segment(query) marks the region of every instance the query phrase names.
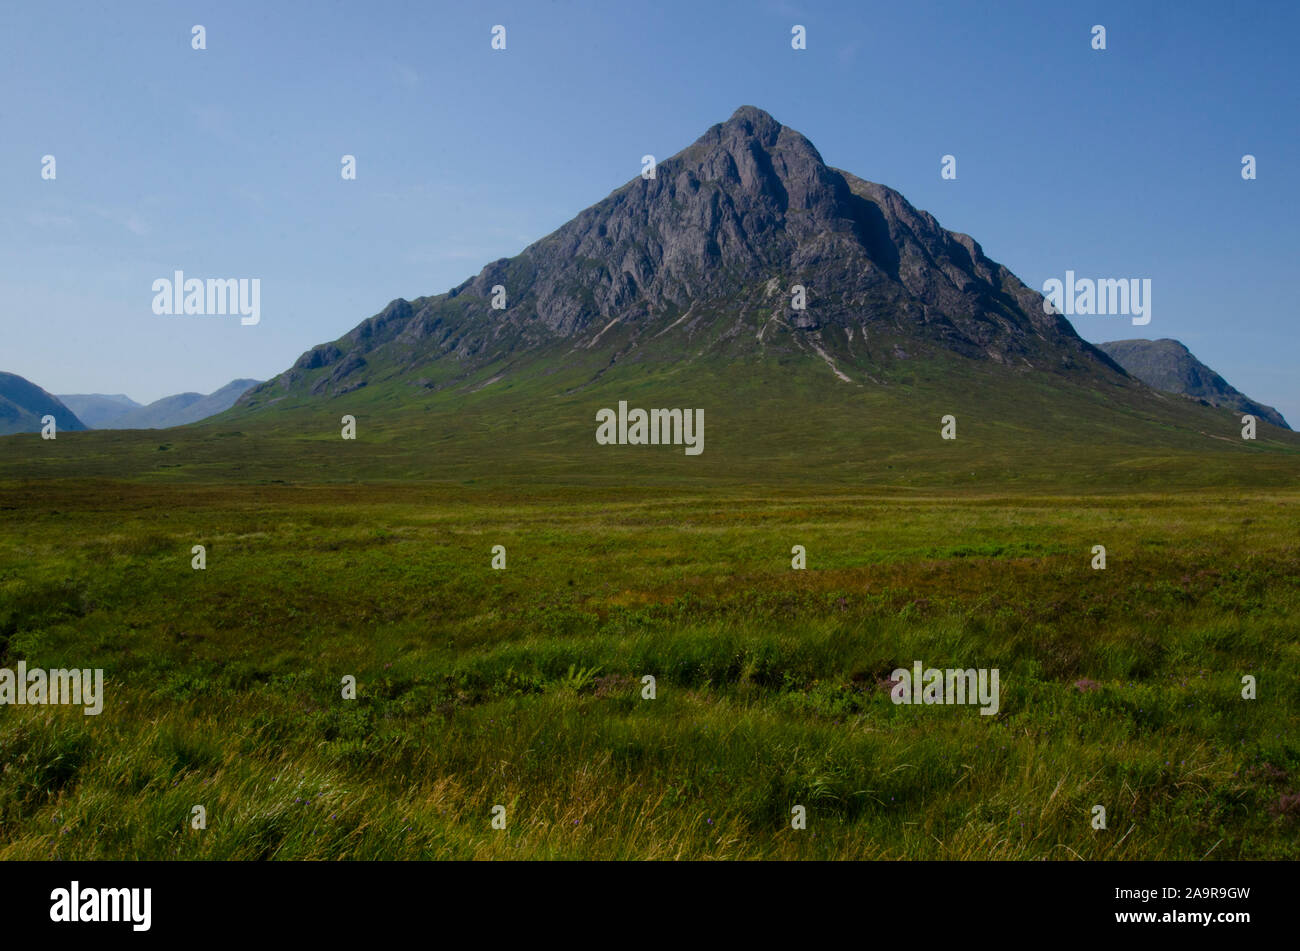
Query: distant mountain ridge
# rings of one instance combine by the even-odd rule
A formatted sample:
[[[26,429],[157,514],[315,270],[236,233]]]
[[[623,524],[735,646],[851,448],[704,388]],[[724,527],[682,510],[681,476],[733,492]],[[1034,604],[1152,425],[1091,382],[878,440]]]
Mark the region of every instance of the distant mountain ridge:
[[[67,394],[57,397],[66,405],[91,429],[104,428],[106,423],[132,409],[139,408],[140,404],[123,394],[108,395],[104,394]]]
[[[82,406],[95,421],[87,423],[93,429],[161,429],[200,421],[229,409],[242,394],[260,381],[249,379],[237,379],[208,395],[192,392],[188,392],[165,397],[146,405],[142,405],[122,395],[82,394],[60,397],[69,403]]]
[[[53,416],[58,431],[77,431],[87,429],[86,425],[60,399],[22,377],[12,373],[0,372],[0,435],[41,431],[43,416]]]
[[[1222,377],[1199,360],[1179,341],[1167,338],[1153,340],[1135,339],[1108,342],[1096,345],[1130,374],[1153,388],[1201,400],[1213,406],[1251,414],[1280,427],[1290,429],[1282,414],[1272,407],[1255,401],[1228,384]]]

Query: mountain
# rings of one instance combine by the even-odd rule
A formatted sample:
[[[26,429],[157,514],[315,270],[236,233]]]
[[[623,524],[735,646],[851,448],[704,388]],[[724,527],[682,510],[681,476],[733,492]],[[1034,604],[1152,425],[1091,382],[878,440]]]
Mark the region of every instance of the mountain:
[[[894,190],[828,166],[808,139],[754,107],[742,107],[691,145],[620,187],[552,233],[442,294],[392,302],[339,339],[311,348],[282,374],[245,392],[228,411],[157,440],[152,433],[88,433],[67,453],[0,453],[0,479],[102,476],[262,484],[378,482],[494,486],[514,494],[527,485],[706,492],[722,484],[749,486],[763,499],[785,487],[835,486],[894,492],[1118,489],[1293,485],[1300,472],[1300,435],[1264,423],[1249,442],[1229,412],[1150,388],[1077,334],[1071,324],[965,234],[949,231]],[[671,445],[607,439],[598,425],[620,408],[680,422]],[[684,438],[688,417],[703,439]]]
[[[174,427],[200,421],[229,409],[242,394],[260,381],[248,379],[238,379],[207,395],[190,392],[165,397],[143,406],[125,397],[105,397],[96,395],[80,397],[67,397],[72,400],[82,400],[94,408],[96,421],[91,427],[98,429],[157,429]],[[111,413],[112,401],[120,401],[118,413]]]
[[[0,372],[0,435],[42,431],[42,416],[53,415],[58,431],[79,431],[87,428],[81,420],[59,399],[31,382],[15,374]]]
[[[142,405],[122,394],[111,395],[99,394],[61,394],[57,397],[75,413],[82,422],[90,429],[104,428],[107,423],[132,409],[138,408]]]
[[[988,256],[971,236],[948,230],[897,192],[827,165],[807,138],[748,105],[654,168],[654,178],[637,176],[512,258],[499,259],[444,294],[394,301],[341,337],[308,350],[288,370],[249,391],[208,427],[212,440],[172,447],[164,464],[143,445],[131,464],[203,475],[290,481],[325,472],[333,480],[368,479],[646,484],[837,483],[908,488],[926,485],[1163,485],[1237,480],[1262,485],[1295,479],[1300,441],[1269,425],[1247,444],[1228,413],[1149,388],[1077,334],[1065,317],[1044,311],[1042,296]],[[597,414],[626,402],[628,408],[702,409],[707,433],[704,451],[687,457],[679,448],[610,446],[597,440]],[[361,432],[356,443],[340,442],[340,419],[353,415]],[[959,439],[940,439],[940,419],[958,417]],[[248,440],[237,457],[229,440]]]
[[[1166,338],[1155,340],[1137,339],[1108,342],[1096,345],[1130,374],[1153,388],[1202,400],[1208,405],[1227,408],[1242,413],[1252,414],[1282,428],[1290,428],[1280,413],[1274,408],[1252,400],[1230,385],[1218,374],[1201,362],[1179,341]]]
[[[178,425],[198,421],[218,414],[230,408],[247,391],[263,381],[241,378],[231,382],[191,404],[177,416],[177,421],[169,425]]]
[[[743,107],[690,147],[657,165],[654,179],[636,178],[514,258],[499,260],[446,294],[393,303],[342,338],[307,351],[288,372],[244,395],[239,404],[253,407],[281,397],[339,396],[386,379],[409,377],[428,389],[446,387],[491,364],[509,376],[523,360],[552,345],[574,353],[598,349],[612,361],[678,360],[681,348],[725,351],[735,355],[767,351],[808,354],[843,383],[868,384],[903,361],[937,351],[993,362],[1024,372],[1036,369],[1123,379],[1123,371],[1079,337],[1064,317],[1043,313],[1041,296],[987,256],[970,236],[949,231],[890,189],[827,166],[809,140],[755,107]],[[806,288],[806,310],[792,308],[795,284]],[[493,287],[504,288],[507,307],[492,308]]]
[[[205,397],[201,394],[194,391],[168,396],[126,412],[98,427],[102,429],[155,429],[166,428],[194,420],[181,420],[180,416]]]

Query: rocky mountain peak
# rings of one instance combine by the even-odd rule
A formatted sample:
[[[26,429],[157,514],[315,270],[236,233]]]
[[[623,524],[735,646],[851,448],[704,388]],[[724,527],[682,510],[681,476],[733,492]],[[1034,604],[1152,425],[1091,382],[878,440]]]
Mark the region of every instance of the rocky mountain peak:
[[[445,295],[392,303],[339,340],[308,352],[273,386],[292,389],[302,380],[315,395],[338,395],[366,384],[377,354],[413,373],[432,361],[453,358],[469,372],[488,361],[512,358],[560,341],[582,349],[611,348],[611,360],[689,341],[694,352],[743,340],[759,350],[793,348],[820,355],[841,380],[853,378],[835,366],[835,358],[873,361],[938,349],[1018,367],[1076,368],[1115,375],[1117,367],[1079,338],[1064,317],[1043,314],[1040,297],[986,255],[972,237],[945,231],[932,216],[913,207],[898,192],[830,167],[809,140],[759,108],[746,105],[677,154],[658,162],[652,177],[639,175],[515,257],[496,261]],[[805,289],[806,307],[793,307],[795,286]],[[492,305],[504,290],[506,307]]]
[[[1216,372],[1196,358],[1181,341],[1169,338],[1154,339],[1134,339],[1106,342],[1097,346],[1130,374],[1155,389],[1177,394],[1211,405],[1254,415],[1282,428],[1290,428],[1282,415],[1275,408],[1251,399],[1229,384]]]

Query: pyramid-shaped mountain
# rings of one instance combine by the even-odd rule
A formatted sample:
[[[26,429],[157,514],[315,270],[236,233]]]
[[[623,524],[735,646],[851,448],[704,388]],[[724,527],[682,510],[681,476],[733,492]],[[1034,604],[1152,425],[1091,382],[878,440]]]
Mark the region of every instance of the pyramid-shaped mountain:
[[[989,258],[971,237],[945,230],[893,190],[827,166],[809,140],[757,108],[744,107],[683,151],[658,163],[653,178],[639,176],[512,258],[498,260],[446,294],[394,302],[344,336],[305,352],[290,370],[248,392],[214,423],[228,431],[277,433],[295,439],[298,464],[327,466],[338,478],[505,479],[700,481],[836,480],[858,484],[1077,484],[1100,476],[1117,486],[1207,477],[1246,480],[1295,478],[1300,442],[1266,423],[1257,442],[1243,443],[1231,413],[1149,388],[1079,336],[1062,316],[1043,312],[1043,297]],[[611,452],[597,440],[596,415],[625,401],[629,407],[704,409],[708,450],[690,457],[646,446]],[[365,434],[358,453],[338,454],[339,419],[353,414]],[[959,416],[958,440],[941,440],[940,420]],[[270,478],[279,451],[268,445],[257,465]]]
[[[681,152],[658,164],[653,178],[638,177],[514,258],[498,260],[447,294],[393,303],[341,339],[306,352],[290,371],[246,395],[240,403],[253,406],[287,394],[340,395],[397,376],[413,374],[431,388],[455,384],[491,363],[503,373],[548,347],[597,352],[616,360],[681,359],[681,350],[803,350],[842,382],[870,383],[895,362],[936,350],[1022,369],[1072,370],[1113,376],[1122,372],[1076,334],[1066,319],[1042,312],[1042,297],[988,257],[970,236],[944,230],[932,216],[911,206],[898,192],[827,166],[807,138],[748,105]],[[795,284],[804,287],[805,308],[795,308]]]

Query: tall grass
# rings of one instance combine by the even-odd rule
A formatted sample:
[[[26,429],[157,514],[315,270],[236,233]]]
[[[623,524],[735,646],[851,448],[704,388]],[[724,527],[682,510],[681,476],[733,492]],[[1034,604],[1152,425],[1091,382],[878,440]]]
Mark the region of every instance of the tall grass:
[[[1300,554],[1294,535],[1300,496],[1280,492],[1238,501],[1207,494],[1058,499],[981,496],[921,499],[738,490],[643,499],[630,492],[511,494],[432,487],[175,488],[117,483],[97,489],[63,483],[0,490],[0,666],[105,667],[105,712],[32,706],[0,708],[0,858],[817,858],[1212,859],[1300,857],[1295,800],[1300,700]],[[928,667],[999,668],[1002,698],[996,717],[969,707],[893,705],[886,690],[890,671],[921,659]],[[190,569],[190,546],[208,545],[208,570]],[[807,546],[808,570],[790,570],[791,545]],[[491,545],[507,546],[508,569],[490,570]],[[1090,569],[1092,544],[1108,546],[1107,570]],[[1258,678],[1258,700],[1241,699],[1244,674]],[[807,807],[807,830],[790,828],[795,804]],[[343,676],[356,676],[358,698],[342,699]],[[207,829],[190,828],[193,806],[206,808]],[[1093,806],[1106,808],[1107,829],[1092,828]],[[490,825],[496,804],[506,806],[506,829]],[[642,699],[644,676],[656,677],[656,699]]]

